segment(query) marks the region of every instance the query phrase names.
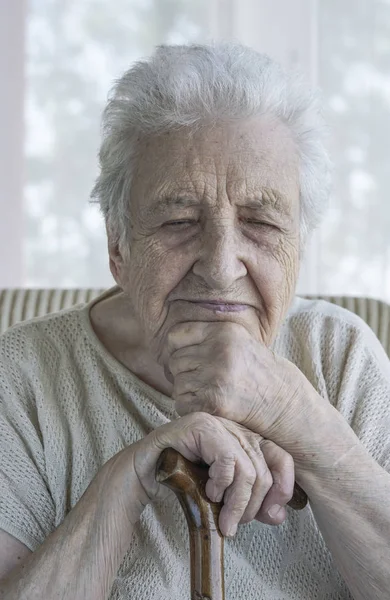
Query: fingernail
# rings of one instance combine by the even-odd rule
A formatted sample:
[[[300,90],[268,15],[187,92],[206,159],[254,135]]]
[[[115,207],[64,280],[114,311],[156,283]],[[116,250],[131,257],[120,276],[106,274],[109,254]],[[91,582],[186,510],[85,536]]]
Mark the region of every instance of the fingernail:
[[[277,517],[282,508],[281,506],[276,504],[271,507],[268,512],[269,517],[273,518],[273,519]]]
[[[227,534],[229,537],[233,537],[236,534],[237,530],[237,525],[234,525],[230,527]]]

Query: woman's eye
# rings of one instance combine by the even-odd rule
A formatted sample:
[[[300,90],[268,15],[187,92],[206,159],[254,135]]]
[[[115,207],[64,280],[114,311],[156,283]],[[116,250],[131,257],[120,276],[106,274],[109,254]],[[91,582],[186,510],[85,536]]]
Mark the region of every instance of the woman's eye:
[[[248,224],[253,225],[259,227],[263,227],[274,228],[274,225],[273,225],[269,223],[255,220],[251,219],[245,219],[245,222]]]
[[[163,226],[175,229],[183,229],[187,227],[189,227],[193,225],[196,225],[197,221],[193,220],[179,220],[175,221],[167,222]]]

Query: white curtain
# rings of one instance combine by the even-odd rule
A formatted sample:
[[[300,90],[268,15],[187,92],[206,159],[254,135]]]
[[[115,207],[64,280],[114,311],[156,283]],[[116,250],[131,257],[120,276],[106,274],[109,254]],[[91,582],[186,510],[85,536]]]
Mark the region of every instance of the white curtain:
[[[0,172],[0,288],[9,285],[60,287],[73,286],[81,287],[111,285],[103,225],[97,208],[89,205],[88,199],[97,171],[100,117],[111,83],[135,60],[150,53],[156,44],[235,38],[273,56],[286,67],[300,67],[312,83],[319,84],[323,91],[327,119],[333,131],[331,149],[335,165],[335,182],[330,211],[323,226],[313,240],[303,267],[299,287],[299,292],[368,295],[390,300],[390,202],[387,197],[390,186],[389,142],[390,130],[390,1],[369,0],[176,0],[4,0],[0,1],[0,69],[5,93],[0,95],[0,124],[5,132],[0,141],[0,156],[3,162]],[[11,77],[19,84],[10,87],[5,79]]]

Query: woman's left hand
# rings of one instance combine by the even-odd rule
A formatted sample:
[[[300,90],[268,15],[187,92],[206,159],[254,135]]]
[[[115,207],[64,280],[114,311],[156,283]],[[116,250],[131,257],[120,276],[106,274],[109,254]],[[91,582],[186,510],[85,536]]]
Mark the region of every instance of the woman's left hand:
[[[236,422],[272,441],[288,451],[292,447],[298,450],[297,443],[310,422],[318,421],[316,412],[328,402],[323,400],[296,366],[284,358],[277,356],[263,344],[253,338],[243,326],[229,322],[187,322],[173,327],[168,334],[165,352],[165,370],[173,385],[172,397],[175,401],[175,410],[182,416],[192,412],[201,411]]]
[[[241,425],[221,417],[215,417],[221,421],[226,429],[236,438],[251,460],[256,473],[256,479],[252,489],[251,497],[239,524],[249,523],[254,519],[268,525],[279,525],[286,519],[286,510],[285,506],[291,499],[293,495],[295,478],[294,471],[294,462],[291,456],[273,442],[265,439],[260,435],[253,432]],[[219,501],[222,499],[213,497],[212,501]],[[224,497],[229,493],[229,486],[225,492]]]

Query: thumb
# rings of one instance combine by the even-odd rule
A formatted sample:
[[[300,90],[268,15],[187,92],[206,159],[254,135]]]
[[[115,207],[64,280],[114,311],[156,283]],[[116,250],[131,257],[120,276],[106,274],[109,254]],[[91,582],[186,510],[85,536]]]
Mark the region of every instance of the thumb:
[[[174,384],[174,378],[172,374],[167,365],[164,365],[164,373],[167,380],[172,384]]]

